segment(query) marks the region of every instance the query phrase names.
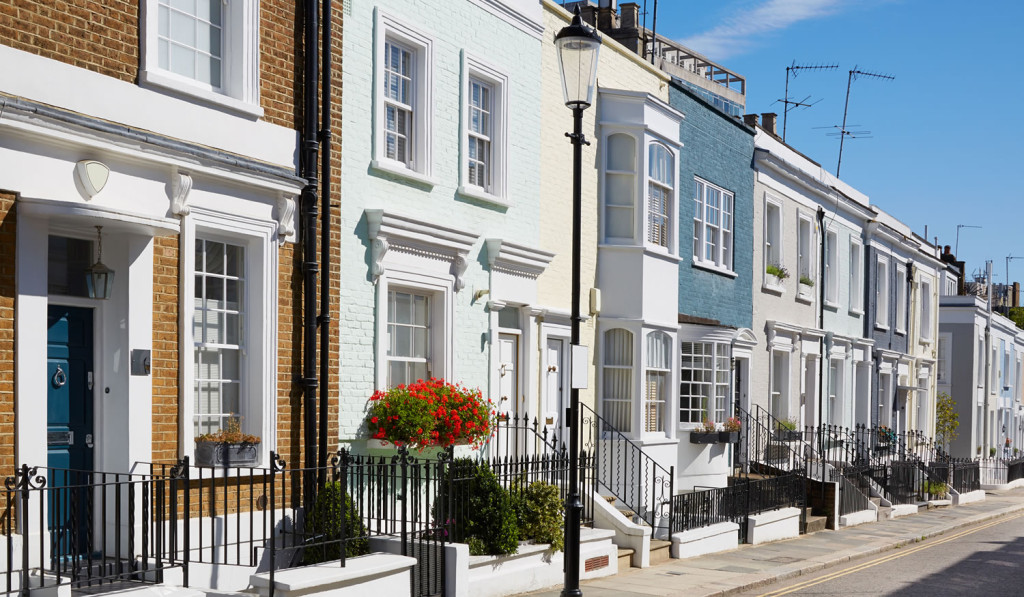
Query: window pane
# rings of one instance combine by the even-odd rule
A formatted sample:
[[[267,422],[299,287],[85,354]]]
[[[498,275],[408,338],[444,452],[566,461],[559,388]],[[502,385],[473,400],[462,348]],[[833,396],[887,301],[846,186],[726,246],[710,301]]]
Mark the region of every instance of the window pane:
[[[634,202],[634,177],[631,175],[610,174],[606,176],[606,189],[605,202],[611,205],[632,206]]]
[[[635,141],[631,136],[623,134],[613,134],[608,137],[607,169],[619,171],[632,172],[635,170]]]

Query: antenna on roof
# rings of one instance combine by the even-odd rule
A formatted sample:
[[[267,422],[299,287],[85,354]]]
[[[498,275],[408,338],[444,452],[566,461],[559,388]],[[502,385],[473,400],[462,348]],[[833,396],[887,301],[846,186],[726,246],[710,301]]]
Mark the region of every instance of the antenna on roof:
[[[842,126],[839,130],[840,144],[839,155],[837,165],[836,176],[839,177],[844,142],[846,137],[857,138],[853,131],[847,130],[847,119],[850,91],[853,82],[859,76],[869,77],[884,80],[895,80],[894,76],[878,73],[862,71],[856,66],[849,73],[844,110],[843,122]],[[863,133],[862,131],[861,138],[864,138]]]
[[[797,65],[794,59],[792,64],[786,67],[786,72],[785,95],[784,99],[778,100],[784,104],[783,118],[783,134],[782,136],[784,143],[786,138],[787,119],[789,111],[797,107],[803,107],[808,108],[814,105],[818,101],[807,103],[810,98],[810,95],[799,101],[791,100],[788,94],[788,86],[791,71],[794,79],[801,70],[834,70],[838,68],[838,64],[806,65]]]

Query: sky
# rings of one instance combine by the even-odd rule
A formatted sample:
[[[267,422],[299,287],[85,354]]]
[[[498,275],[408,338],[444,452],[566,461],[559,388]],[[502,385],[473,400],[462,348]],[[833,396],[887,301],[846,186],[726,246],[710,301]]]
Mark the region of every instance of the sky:
[[[1024,149],[1024,32],[1024,3],[1005,0],[948,1],[942,0],[658,0],[657,32],[680,42],[747,79],[747,113],[777,112],[781,135],[786,66],[838,64],[838,69],[800,72],[788,82],[790,100],[817,102],[810,108],[793,108],[789,113],[786,142],[835,174],[840,140],[829,135],[841,126],[849,71],[855,69],[894,76],[894,81],[859,76],[852,84],[846,129],[871,133],[844,143],[840,178],[869,196],[872,203],[898,218],[919,235],[952,247],[957,243],[957,224],[983,227],[959,229],[959,258],[966,261],[967,276],[984,270],[986,260],[993,260],[994,283],[1006,280],[1006,256],[1022,256],[1009,262],[1009,280],[1024,282]]]

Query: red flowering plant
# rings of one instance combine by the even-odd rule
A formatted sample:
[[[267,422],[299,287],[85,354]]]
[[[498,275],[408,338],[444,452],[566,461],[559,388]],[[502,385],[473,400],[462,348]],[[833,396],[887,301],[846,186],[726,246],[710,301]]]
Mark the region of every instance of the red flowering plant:
[[[441,446],[446,447],[458,443],[466,443],[478,448],[487,442],[491,435],[494,413],[491,400],[483,398],[479,389],[471,389],[439,379],[433,378],[406,385],[402,385],[386,390],[378,390],[371,396],[367,422],[371,438],[391,442],[397,445],[408,444],[415,447]]]

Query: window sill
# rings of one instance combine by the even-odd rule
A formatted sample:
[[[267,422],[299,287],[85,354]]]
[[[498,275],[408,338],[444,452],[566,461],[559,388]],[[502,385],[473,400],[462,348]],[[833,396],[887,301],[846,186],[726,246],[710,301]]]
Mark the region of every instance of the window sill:
[[[824,308],[832,312],[838,312],[839,308],[839,304],[831,301],[825,300],[823,304]]]
[[[929,346],[933,343],[931,338],[920,338],[919,340],[919,344],[925,346]]]
[[[719,266],[696,260],[693,260],[692,265],[697,268],[732,278],[736,278],[738,274],[731,270]]]
[[[247,116],[255,120],[264,117],[264,110],[260,105],[250,103],[206,89],[183,78],[162,71],[144,70],[139,73],[139,84],[144,87],[156,87],[183,96],[223,108],[242,116]]]
[[[907,331],[905,329],[897,328],[893,332],[898,335],[905,336],[907,335]]]
[[[865,312],[861,309],[849,309],[848,312],[850,315],[857,316],[862,316]]]
[[[875,329],[881,331],[888,331],[889,327],[881,324],[875,323],[874,326]]]
[[[418,184],[423,186],[430,190],[437,184],[436,180],[419,172],[413,170],[399,163],[388,160],[372,160],[370,166],[371,170],[400,179]]]
[[[763,281],[761,291],[779,296],[783,296],[785,293],[785,289],[784,285],[780,282],[774,283],[767,279]]]
[[[648,244],[643,247],[645,256],[666,260],[677,264],[681,262],[682,258],[677,255],[670,253],[666,248],[655,245]]]
[[[814,300],[814,295],[810,293],[798,292],[795,298],[797,302],[799,302],[808,305],[813,304]]]
[[[480,187],[468,185],[461,185],[457,190],[458,194],[464,197],[502,208],[507,208],[512,205],[502,198],[487,192]]]

